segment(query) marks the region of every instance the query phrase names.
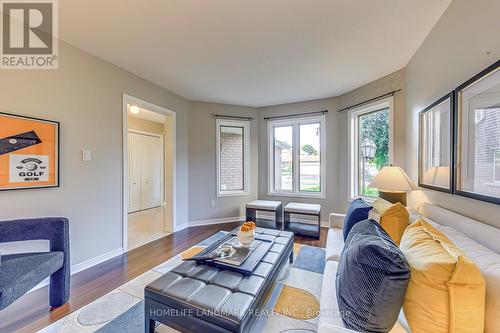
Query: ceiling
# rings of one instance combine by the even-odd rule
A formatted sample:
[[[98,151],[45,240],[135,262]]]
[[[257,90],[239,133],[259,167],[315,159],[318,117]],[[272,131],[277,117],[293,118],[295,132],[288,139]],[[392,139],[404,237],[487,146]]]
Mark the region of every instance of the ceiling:
[[[452,0],[208,0],[87,0],[73,1],[59,1],[60,19],[60,37],[67,42],[188,99],[258,107],[340,95],[402,68],[406,65]]]

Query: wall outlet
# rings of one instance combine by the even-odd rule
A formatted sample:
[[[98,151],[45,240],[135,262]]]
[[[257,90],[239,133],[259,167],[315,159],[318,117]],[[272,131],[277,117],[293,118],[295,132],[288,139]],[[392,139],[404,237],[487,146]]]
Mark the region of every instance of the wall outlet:
[[[215,207],[216,203],[215,200],[211,200],[210,203],[210,207]]]
[[[85,150],[83,150],[82,153],[82,161],[90,161],[92,160],[92,156],[91,151]]]

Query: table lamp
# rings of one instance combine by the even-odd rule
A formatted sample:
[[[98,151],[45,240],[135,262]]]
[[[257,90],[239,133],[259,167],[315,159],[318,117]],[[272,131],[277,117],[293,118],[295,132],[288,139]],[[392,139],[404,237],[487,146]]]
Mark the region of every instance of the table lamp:
[[[390,165],[382,168],[378,174],[367,187],[369,187],[378,189],[379,193],[379,197],[392,203],[401,202],[405,207],[407,204],[407,193],[416,189],[416,188],[412,181],[400,167]]]

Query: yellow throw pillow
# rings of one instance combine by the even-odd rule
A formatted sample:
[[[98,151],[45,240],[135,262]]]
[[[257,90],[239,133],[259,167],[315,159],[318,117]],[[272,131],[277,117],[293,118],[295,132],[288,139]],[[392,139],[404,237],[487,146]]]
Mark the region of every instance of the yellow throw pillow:
[[[373,211],[375,211],[379,214],[381,214],[386,210],[392,206],[393,204],[383,199],[379,198],[373,202]]]
[[[409,224],[409,214],[406,208],[400,203],[395,203],[397,204],[392,204],[384,209],[380,214],[380,219],[379,223],[383,228],[390,236],[399,247],[399,245],[402,237],[405,230]]]
[[[400,248],[409,263],[411,270],[411,276],[403,307],[405,316],[413,333],[482,333],[484,329],[485,307],[485,280],[478,267],[442,233],[420,218],[419,220],[408,226],[402,238]]]

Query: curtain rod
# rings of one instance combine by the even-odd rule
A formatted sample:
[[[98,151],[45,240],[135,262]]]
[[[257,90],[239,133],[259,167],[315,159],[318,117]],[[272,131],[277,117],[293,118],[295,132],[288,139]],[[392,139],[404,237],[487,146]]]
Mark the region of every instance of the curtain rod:
[[[251,117],[237,116],[226,115],[216,114],[212,114],[213,117],[216,118],[234,119],[247,120],[252,120],[255,118]]]
[[[323,111],[318,111],[295,114],[285,115],[266,117],[263,119],[267,120],[283,118],[297,117],[306,115],[319,114],[323,114],[328,113],[328,110],[321,110]]]
[[[398,89],[382,95],[378,96],[362,102],[352,105],[348,107],[343,108],[337,111],[340,112],[347,111],[353,108],[369,103],[386,97],[391,96],[392,96],[398,92],[399,92],[403,89]]]

